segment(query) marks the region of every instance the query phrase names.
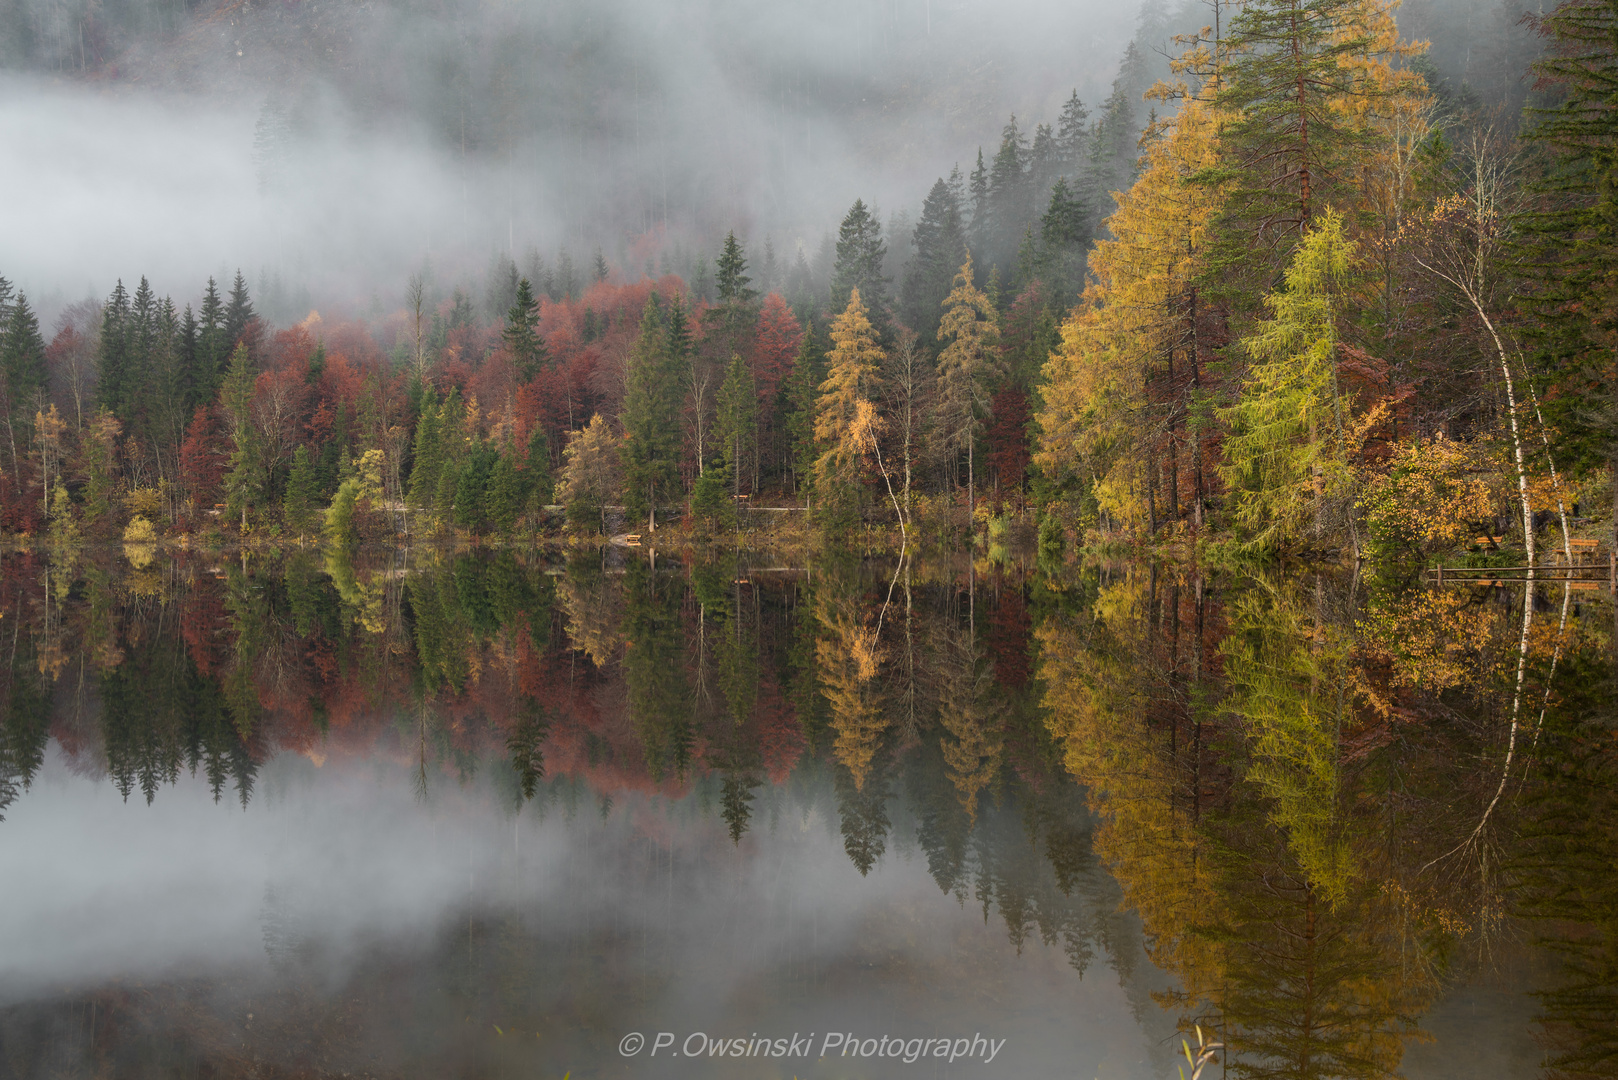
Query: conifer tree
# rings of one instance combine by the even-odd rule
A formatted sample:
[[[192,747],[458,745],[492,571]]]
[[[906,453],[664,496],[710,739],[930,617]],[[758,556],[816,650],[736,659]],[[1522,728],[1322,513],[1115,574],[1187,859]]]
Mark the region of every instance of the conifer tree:
[[[0,327],[0,382],[5,410],[4,420],[9,441],[11,474],[16,477],[19,464],[19,442],[26,446],[28,419],[38,411],[36,398],[43,393],[45,382],[45,344],[40,333],[36,316],[29,305],[25,294],[20,291],[8,306],[9,311]],[[18,425],[25,428],[21,441],[15,429]]]
[[[283,515],[286,528],[298,535],[307,534],[317,523],[317,509],[321,502],[314,470],[307,447],[301,444],[294,453],[283,502]]]
[[[408,488],[408,502],[416,510],[432,513],[443,459],[443,452],[439,428],[440,409],[435,392],[428,386],[423,398],[416,427],[413,448],[412,465]]]
[[[940,177],[929,192],[912,236],[913,253],[903,286],[902,309],[905,322],[926,343],[935,341],[944,298],[948,295],[955,272],[968,255],[957,193]]]
[[[658,500],[672,497],[678,484],[681,380],[689,339],[682,308],[677,321],[672,311],[667,326],[654,292],[643,311],[640,332],[630,352],[622,419],[624,434],[622,445],[625,497],[633,515],[647,517],[650,527],[655,528],[655,511]]]
[[[819,336],[810,325],[803,334],[792,370],[786,382],[787,430],[790,447],[790,465],[796,490],[803,494],[806,508],[811,505],[815,462],[819,455],[815,437],[815,419],[819,385],[824,380],[825,351]]]
[[[954,288],[944,302],[945,313],[938,328],[939,339],[948,342],[939,357],[940,422],[945,444],[967,454],[969,510],[975,507],[975,446],[988,405],[986,382],[995,373],[998,339],[997,313],[988,295],[974,286],[970,254],[955,278]]]
[[[1270,294],[1265,301],[1272,314],[1243,345],[1255,360],[1238,402],[1221,413],[1231,429],[1224,443],[1225,461],[1222,472],[1233,495],[1233,513],[1253,547],[1270,550],[1303,540],[1312,520],[1314,537],[1321,538],[1330,502],[1344,498],[1353,479],[1351,453],[1356,449],[1336,380],[1339,311],[1354,271],[1355,246],[1346,238],[1341,216],[1329,209],[1318,217],[1287,269],[1285,289]]]
[[[851,293],[857,289],[862,297],[862,303],[880,338],[885,338],[889,330],[886,283],[883,273],[886,246],[881,237],[881,222],[858,198],[840,225],[831,283],[832,310],[841,311],[847,308]]]
[[[232,343],[226,337],[224,305],[215,280],[209,277],[198,315],[198,344],[193,381],[197,387],[198,403],[211,402],[215,397],[222,378],[228,366]]]
[[[876,396],[885,355],[857,288],[852,291],[845,311],[834,321],[831,332],[833,347],[827,357],[827,374],[818,391],[814,428],[815,442],[821,451],[814,464],[815,489],[820,495],[823,520],[835,528],[850,524],[859,502],[861,443],[853,425],[861,402],[869,406]]]
[[[517,381],[526,384],[537,375],[549,359],[546,346],[537,329],[539,318],[538,304],[528,278],[522,278],[517,283],[514,302],[506,314],[506,322],[502,337],[512,361]]]
[[[512,532],[527,500],[524,473],[517,468],[512,452],[501,452],[496,455],[488,473],[485,507],[489,524],[497,531],[508,534]]]
[[[120,279],[103,307],[102,324],[97,347],[97,405],[112,409],[121,401],[124,394],[130,347],[130,311],[128,295]]]
[[[224,482],[227,497],[225,514],[233,519],[239,515],[242,529],[248,528],[248,510],[262,495],[262,471],[258,434],[251,415],[255,378],[246,344],[241,342],[232,352],[230,366],[222,390],[222,399],[232,445],[229,466]]]
[[[1088,158],[1089,114],[1075,88],[1063,106],[1056,125],[1055,145],[1060,176],[1075,177]]]
[[[989,175],[980,146],[975,166],[970,175],[968,182],[971,215],[966,234],[969,248],[983,252],[992,241],[990,221]]]
[[[717,408],[717,436],[726,467],[732,478],[735,494],[740,495],[742,475],[755,452],[757,433],[757,396],[752,374],[738,353],[733,354],[718,395]]]
[[[1605,465],[1613,477],[1614,505],[1618,505],[1618,319],[1618,107],[1618,7],[1610,0],[1581,0],[1558,5],[1541,19],[1540,29],[1555,45],[1534,67],[1541,79],[1563,92],[1558,105],[1528,110],[1532,125],[1524,134],[1548,155],[1551,165],[1540,182],[1541,199],[1514,223],[1523,231],[1530,260],[1526,300],[1541,322],[1533,331],[1541,366],[1566,389],[1546,402],[1563,436],[1562,446],[1582,463]]]
[[[0,344],[0,374],[4,379],[6,397],[12,408],[33,411],[35,395],[45,388],[45,343],[40,332],[37,316],[29,304],[25,293],[19,291],[5,316]]]
[[[554,494],[554,482],[551,469],[551,455],[548,434],[543,424],[536,424],[530,434],[522,467],[525,488],[528,493],[530,506],[535,510],[552,503]]]
[[[751,280],[745,273],[748,264],[743,250],[733,231],[727,234],[722,251],[716,263],[716,275],[717,303],[727,306],[746,306],[758,297],[757,291],[748,287]]]
[[[232,286],[228,303],[223,313],[223,345],[226,355],[230,356],[236,345],[245,341],[251,354],[256,358],[257,346],[256,321],[257,316],[242,272],[238,269]]]
[[[1373,144],[1362,110],[1344,108],[1348,100],[1378,93],[1353,62],[1372,44],[1358,18],[1365,0],[1253,0],[1242,7],[1230,26],[1232,57],[1224,67],[1215,103],[1229,118],[1220,140],[1234,173],[1226,221],[1230,234],[1221,262],[1232,270],[1251,264],[1250,246],[1254,241],[1284,258],[1316,216],[1330,205],[1344,206],[1351,199],[1357,161]]]

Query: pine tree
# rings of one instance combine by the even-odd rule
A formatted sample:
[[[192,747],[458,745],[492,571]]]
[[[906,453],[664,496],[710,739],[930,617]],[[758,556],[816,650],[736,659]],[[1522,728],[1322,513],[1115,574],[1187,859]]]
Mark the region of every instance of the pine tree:
[[[847,309],[852,291],[859,290],[864,307],[880,338],[885,338],[891,329],[887,309],[886,281],[882,273],[886,250],[881,234],[881,222],[858,198],[842,221],[836,245],[836,256],[831,279],[832,310],[841,311]]]
[[[955,287],[944,302],[945,313],[938,328],[939,339],[948,342],[939,357],[940,416],[945,444],[967,454],[969,508],[975,507],[975,447],[987,409],[986,380],[993,375],[997,353],[997,315],[988,295],[973,285],[972,261],[969,255],[955,278]]]
[[[317,508],[321,502],[314,470],[307,447],[301,444],[294,453],[283,502],[283,516],[286,527],[295,534],[304,535],[310,532],[317,523]]]
[[[548,353],[545,343],[538,333],[539,309],[528,278],[522,278],[517,283],[514,302],[506,314],[506,322],[502,337],[506,348],[511,358],[517,381],[525,384],[531,382],[548,362]]]
[[[593,265],[593,276],[596,283],[604,282],[607,278],[609,273],[609,267],[602,251],[598,246],[595,253]]]

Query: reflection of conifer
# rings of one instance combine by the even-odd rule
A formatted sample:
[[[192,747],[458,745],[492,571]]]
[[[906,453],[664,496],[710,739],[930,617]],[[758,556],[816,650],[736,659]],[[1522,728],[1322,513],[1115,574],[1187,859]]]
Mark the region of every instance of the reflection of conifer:
[[[545,774],[543,743],[548,733],[550,720],[535,698],[525,695],[518,709],[507,743],[507,748],[519,781],[519,786],[524,800],[531,800]]]

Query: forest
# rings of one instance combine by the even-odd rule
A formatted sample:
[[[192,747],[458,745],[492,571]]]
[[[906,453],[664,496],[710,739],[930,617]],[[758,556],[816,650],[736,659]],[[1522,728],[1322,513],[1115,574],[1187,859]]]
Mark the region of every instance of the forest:
[[[1610,531],[1618,456],[1613,390],[1612,200],[1616,3],[1572,0],[1498,31],[1502,61],[1521,64],[1520,78],[1475,86],[1444,71],[1454,20],[1415,11],[1431,42],[1410,35],[1390,0],[1256,0],[1209,8],[1213,24],[1178,34],[1171,63],[1132,43],[1108,98],[1091,112],[1075,90],[1055,118],[1007,121],[998,146],[939,177],[915,211],[882,216],[860,199],[814,253],[725,236],[707,253],[650,234],[576,261],[568,251],[496,254],[481,281],[444,286],[427,266],[405,276],[402,305],[270,319],[256,310],[246,277],[207,282],[195,305],[158,295],[145,278],[62,309],[48,338],[28,297],[0,278],[0,530],[31,542],[236,543],[325,538],[346,546],[674,529],[692,541],[786,520],[819,543],[966,544],[1010,531],[1046,546],[1214,544],[1235,552],[1421,558],[1486,541],[1535,559],[1546,544],[1571,554],[1574,533]]]

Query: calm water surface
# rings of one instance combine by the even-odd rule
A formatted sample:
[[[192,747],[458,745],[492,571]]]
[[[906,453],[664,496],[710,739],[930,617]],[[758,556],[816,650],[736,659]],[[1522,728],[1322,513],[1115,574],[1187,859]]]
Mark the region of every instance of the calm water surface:
[[[1081,568],[888,560],[783,567],[766,555],[689,563],[648,554],[476,554],[368,566],[307,556],[271,561],[163,560],[135,550],[62,561],[24,554],[0,560],[0,640],[6,671],[0,744],[0,1077],[983,1077],[1170,1078],[1194,1024],[1228,1045],[1206,1074],[1247,1077],[1599,1077],[1618,1067],[1618,790],[1612,607],[1604,592],[1482,587],[1436,591],[1396,577],[1342,572],[1246,576],[1153,566]]]

